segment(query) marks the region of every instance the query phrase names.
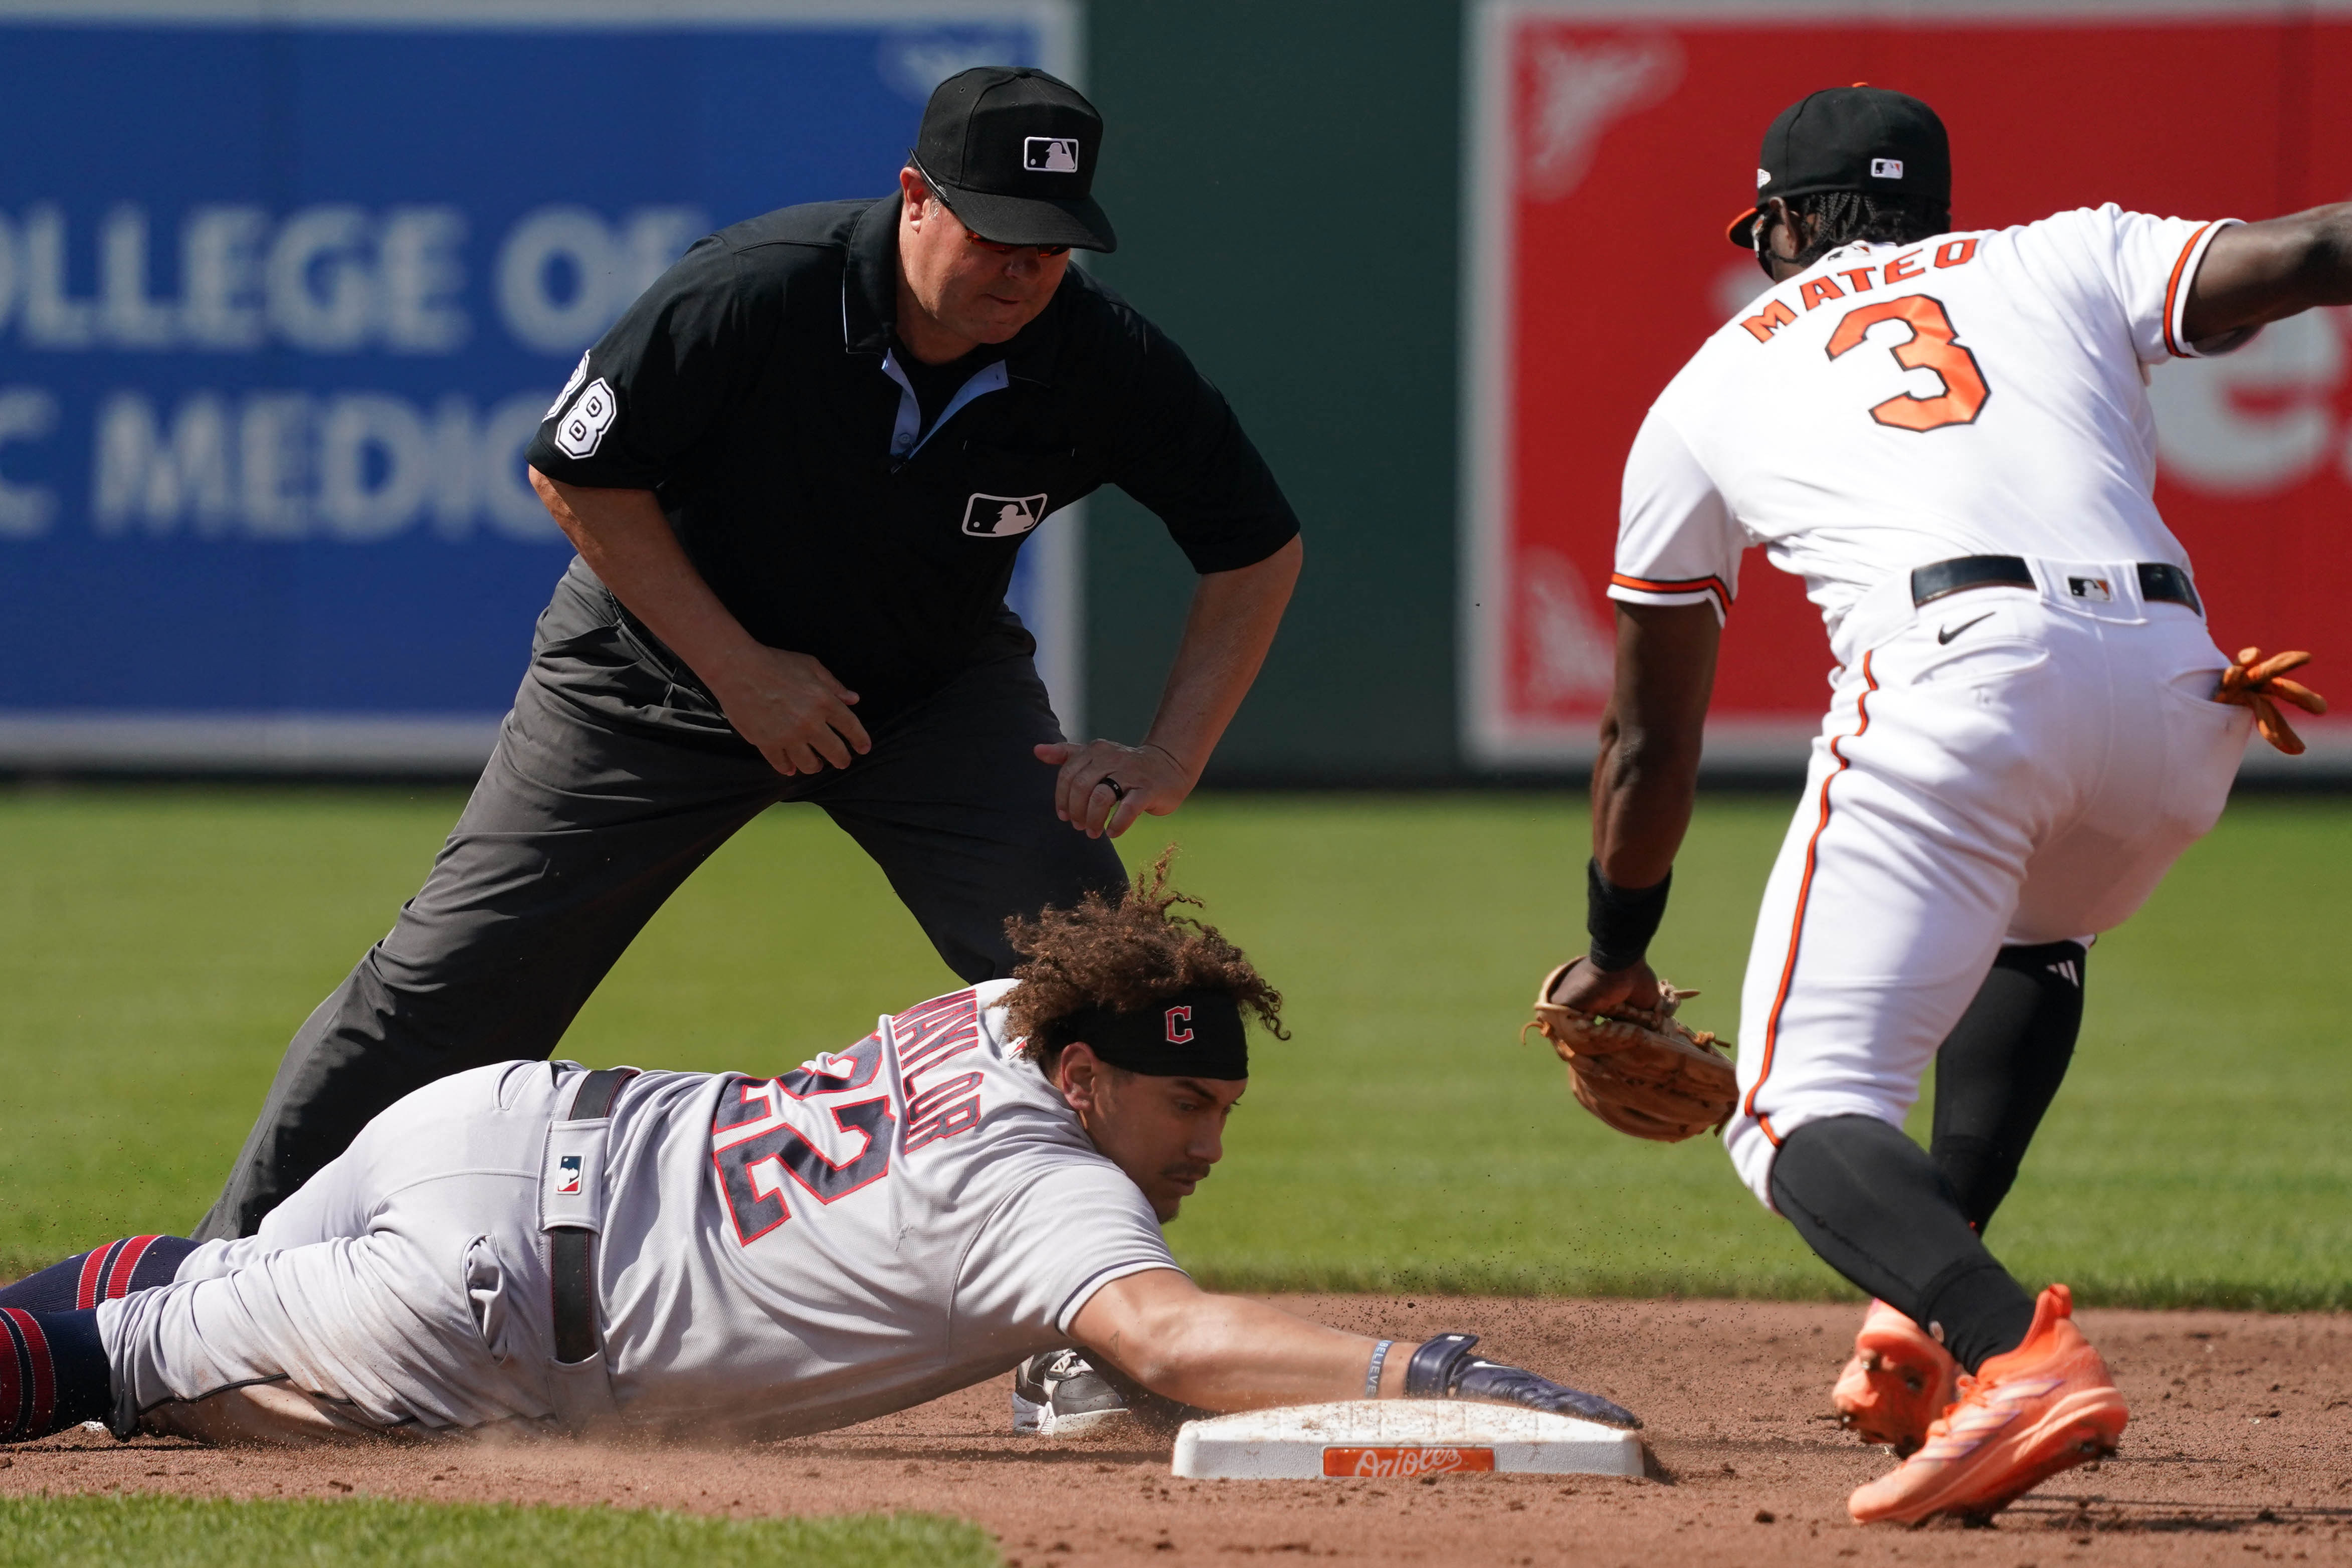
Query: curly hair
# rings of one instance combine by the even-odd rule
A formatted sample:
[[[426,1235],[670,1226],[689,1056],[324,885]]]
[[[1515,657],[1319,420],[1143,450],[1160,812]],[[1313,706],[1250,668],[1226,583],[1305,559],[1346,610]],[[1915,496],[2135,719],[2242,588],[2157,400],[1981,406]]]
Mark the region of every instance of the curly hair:
[[[1281,996],[1216,928],[1174,911],[1178,906],[1202,907],[1199,899],[1169,889],[1169,869],[1177,849],[1171,844],[1117,901],[1089,891],[1074,910],[1046,908],[1034,921],[1013,916],[1004,923],[1008,940],[1021,961],[1012,974],[1022,983],[1006,999],[1009,1029],[1025,1039],[1022,1053],[1050,1071],[1064,1044],[1054,1027],[1060,1020],[1094,1006],[1131,1013],[1187,991],[1223,992],[1277,1039],[1290,1038],[1280,1021]]]
[[[1813,238],[1801,248],[1794,260],[1800,268],[1808,267],[1833,249],[1860,240],[1905,245],[1949,230],[1951,223],[1948,206],[1934,205],[1920,198],[1855,191],[1828,191],[1790,197],[1786,204],[1792,217],[1809,217],[1814,220]]]

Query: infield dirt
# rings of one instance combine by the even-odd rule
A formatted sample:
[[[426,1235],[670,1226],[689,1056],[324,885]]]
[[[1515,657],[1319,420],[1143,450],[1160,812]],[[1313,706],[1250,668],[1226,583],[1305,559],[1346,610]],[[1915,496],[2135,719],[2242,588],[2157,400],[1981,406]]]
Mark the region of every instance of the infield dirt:
[[[971,1518],[996,1533],[1016,1568],[1330,1558],[1349,1563],[1646,1565],[1659,1563],[1978,1564],[2040,1568],[2066,1563],[2159,1564],[2352,1560],[2352,1316],[2083,1310],[2079,1320],[2114,1368],[2133,1415],[2118,1457],[2056,1479],[1982,1529],[1854,1527],[1843,1511],[1847,1491],[1892,1462],[1843,1435],[1828,1414],[1828,1391],[1861,1314],[1849,1305],[1324,1296],[1276,1298],[1290,1309],[1339,1325],[1412,1337],[1458,1327],[1486,1334],[1482,1351],[1608,1394],[1643,1415],[1655,1463],[1652,1480],[1461,1475],[1398,1481],[1188,1482],[1170,1477],[1168,1444],[1132,1436],[1059,1442],[1012,1437],[1003,1379],[854,1429],[780,1443],[698,1449],[449,1443],[280,1451],[215,1450],[145,1438],[126,1445],[84,1432],[0,1450],[0,1493],[159,1491],[246,1497],[383,1495],[430,1499],[656,1507],[750,1515],[915,1508]]]

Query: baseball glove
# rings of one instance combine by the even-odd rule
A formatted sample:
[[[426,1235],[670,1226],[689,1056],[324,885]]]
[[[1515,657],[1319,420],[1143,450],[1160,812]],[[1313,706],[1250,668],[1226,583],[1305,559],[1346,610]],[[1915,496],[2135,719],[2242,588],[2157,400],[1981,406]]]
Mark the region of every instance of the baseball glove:
[[[1609,1126],[1633,1136],[1671,1143],[1721,1126],[1734,1110],[1738,1097],[1735,1069],[1712,1033],[1691,1031],[1672,1016],[1682,1000],[1697,993],[1678,991],[1661,981],[1662,1005],[1654,1013],[1627,1010],[1617,1016],[1585,1015],[1550,1001],[1550,993],[1574,960],[1549,972],[1539,987],[1533,1019],[1520,1030],[1539,1029],[1566,1064],[1576,1100]]]
[[[2284,672],[2310,662],[2311,655],[2302,651],[2284,652],[2265,659],[2259,647],[2244,647],[2222,675],[2214,700],[2251,708],[2263,738],[2282,752],[2302,754],[2306,746],[2278,709],[2284,701],[2315,715],[2326,712],[2326,700],[2300,683],[2284,678]]]

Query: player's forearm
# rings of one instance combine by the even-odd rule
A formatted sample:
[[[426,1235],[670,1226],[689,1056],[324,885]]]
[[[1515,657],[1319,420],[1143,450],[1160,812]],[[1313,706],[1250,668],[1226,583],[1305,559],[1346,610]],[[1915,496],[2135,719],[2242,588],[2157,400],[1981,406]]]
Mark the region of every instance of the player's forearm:
[[[1604,878],[1621,889],[1647,889],[1660,882],[1671,870],[1695,806],[1697,758],[1696,749],[1672,748],[1664,756],[1645,734],[1628,737],[1622,732],[1605,736],[1595,771],[1593,855]]]
[[[1619,605],[1616,681],[1603,723],[1593,780],[1594,854],[1604,878],[1621,889],[1652,888],[1669,873],[1692,815],[1719,631],[1707,605],[1658,606]]]
[[[692,565],[650,490],[573,487],[531,469],[530,482],[583,560],[627,609],[708,684],[718,685],[732,663],[759,647]]]
[[[1145,742],[1166,751],[1195,783],[1257,675],[1277,631],[1303,562],[1303,545],[1296,536],[1271,556],[1246,567],[1200,577],[1180,646]]]
[[[2242,328],[2263,325],[2313,308],[2352,303],[2352,204],[2335,204],[2273,219],[2227,227],[2213,238],[2192,282],[2183,318],[2184,331],[2192,343],[2208,342]]]
[[[1307,1321],[1270,1306],[1239,1298],[1195,1293],[1185,1303],[1163,1303],[1118,1326],[1103,1344],[1087,1344],[1148,1388],[1183,1404],[1223,1411],[1362,1398],[1375,1341]],[[1417,1342],[1398,1342],[1382,1363],[1381,1397],[1402,1397],[1405,1370]]]

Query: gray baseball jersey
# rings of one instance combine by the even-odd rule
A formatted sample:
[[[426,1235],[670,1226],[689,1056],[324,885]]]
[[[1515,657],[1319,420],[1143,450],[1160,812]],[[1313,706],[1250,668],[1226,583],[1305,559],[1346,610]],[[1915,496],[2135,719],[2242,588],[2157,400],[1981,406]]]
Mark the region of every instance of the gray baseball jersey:
[[[635,1421],[693,1424],[723,1405],[799,1431],[838,1426],[962,1387],[1058,1342],[1094,1289],[1126,1274],[1175,1266],[1141,1192],[1089,1142],[1061,1095],[1010,1047],[998,1003],[1016,983],[990,982],[883,1019],[863,1041],[771,1080],[660,1072],[633,1079],[614,1109],[602,1282],[615,1396]]]
[[[1142,1193],[1089,1142],[1066,1102],[1005,1037],[1001,1002],[1015,982],[990,982],[883,1018],[865,1040],[775,1078],[649,1071],[629,1081],[604,1123],[564,1121],[579,1068],[515,1062],[455,1075],[399,1101],[266,1221],[257,1237],[198,1247],[169,1286],[108,1303],[100,1315],[122,1402],[153,1428],[204,1436],[284,1434],[283,1412],[223,1412],[258,1397],[245,1386],[303,1396],[318,1427],[444,1429],[501,1423],[594,1425],[601,1412],[650,1432],[772,1436],[829,1428],[911,1405],[1002,1372],[1028,1353],[1066,1342],[1071,1319],[1104,1283],[1174,1264]],[[604,1352],[572,1367],[554,1363],[542,1226],[594,1221]]]

